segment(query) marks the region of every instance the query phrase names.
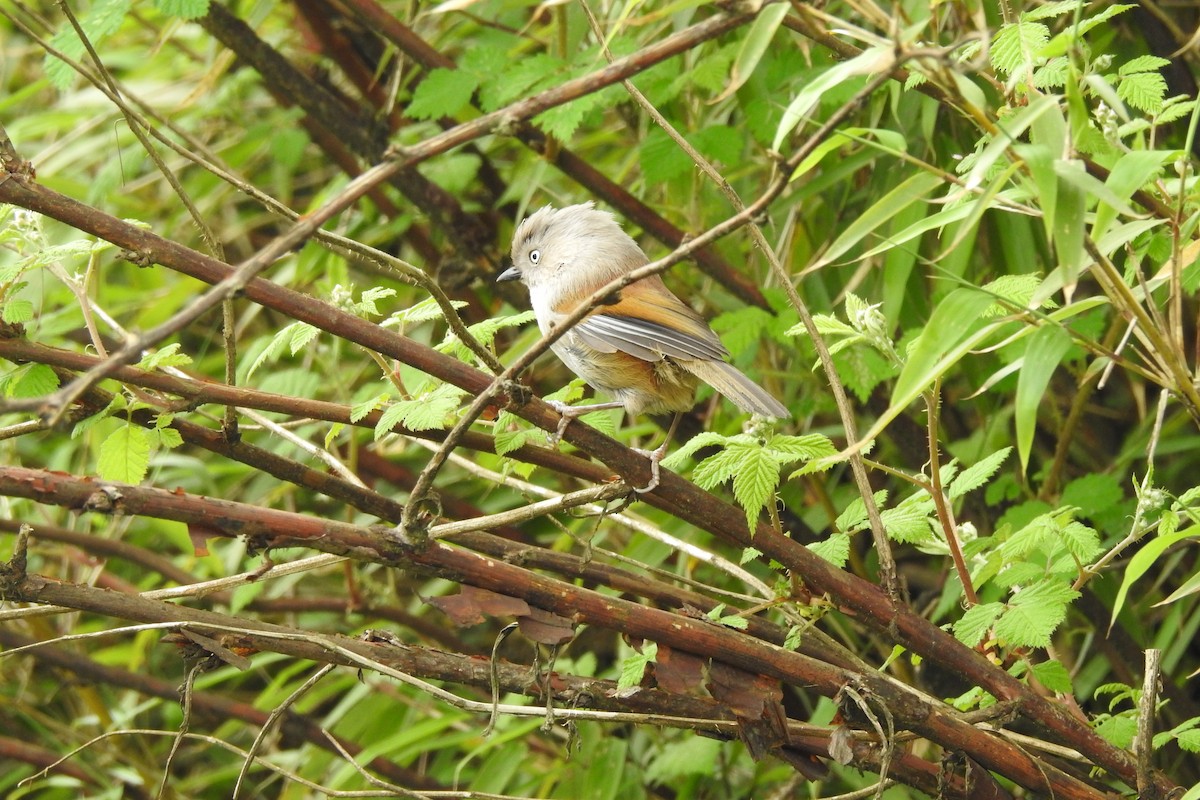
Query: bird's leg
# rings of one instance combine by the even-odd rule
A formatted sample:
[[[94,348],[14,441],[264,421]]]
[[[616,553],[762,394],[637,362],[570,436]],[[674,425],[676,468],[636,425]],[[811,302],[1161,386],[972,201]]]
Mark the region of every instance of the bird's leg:
[[[643,450],[639,448],[631,448],[649,459],[651,464],[651,480],[645,487],[633,488],[635,492],[640,494],[652,491],[658,487],[661,477],[660,462],[665,458],[669,444],[673,438],[682,417],[682,412],[676,412],[669,427],[663,442],[653,451]]]
[[[573,419],[595,411],[624,407],[622,402],[616,401],[578,406],[572,406],[553,400],[545,401],[560,414],[560,419],[555,432],[548,436],[548,442],[552,447],[556,446],[564,434],[566,428]]]

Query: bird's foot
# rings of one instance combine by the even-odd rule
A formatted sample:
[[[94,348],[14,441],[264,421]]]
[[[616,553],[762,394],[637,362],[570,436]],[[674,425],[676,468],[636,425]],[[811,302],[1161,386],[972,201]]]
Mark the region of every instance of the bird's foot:
[[[667,442],[664,442],[660,447],[654,450],[646,450],[638,448],[630,448],[634,451],[644,456],[650,461],[651,471],[651,478],[648,484],[643,487],[634,487],[633,491],[639,494],[643,494],[653,491],[660,485],[661,477],[661,471],[660,464],[667,452]]]

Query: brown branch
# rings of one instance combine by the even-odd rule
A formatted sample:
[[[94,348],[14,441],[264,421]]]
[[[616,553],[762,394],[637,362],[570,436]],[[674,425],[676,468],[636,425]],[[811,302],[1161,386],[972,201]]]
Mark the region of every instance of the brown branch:
[[[1000,699],[1020,701],[1023,713],[1063,744],[1073,747],[1132,786],[1137,781],[1133,756],[1108,744],[1066,709],[1032,692],[1023,684],[906,607],[895,605],[880,588],[831,566],[802,545],[761,525],[751,538],[743,512],[664,469],[660,488],[642,499],[741,548],[753,546],[797,575],[813,593],[829,595],[837,605],[848,609],[864,623],[895,638],[896,642],[982,687]],[[491,383],[490,377],[456,360],[371,323],[338,310],[321,301],[256,278],[246,285],[244,293],[249,299],[401,361],[473,393],[484,392]],[[201,280],[214,283],[227,274],[231,267],[37,185],[11,178],[0,183],[0,200],[42,213]],[[646,460],[614,440],[576,421],[566,430],[565,439],[593,455],[621,475],[636,481],[645,478]],[[555,430],[560,415],[547,404],[534,400],[515,410],[520,416],[546,430]],[[1163,787],[1171,785],[1156,772],[1155,780]]]
[[[415,548],[386,531],[177,492],[81,479],[52,472],[11,467],[0,470],[0,494],[29,499],[80,511],[145,515],[201,525],[229,536],[247,535],[252,547],[303,547],[378,563],[426,571],[466,584],[522,598],[533,606],[566,616],[578,622],[612,629],[703,657],[720,652],[723,664],[814,690],[833,698],[848,684],[886,706],[898,728],[909,729],[950,749],[960,749],[984,765],[1035,791],[1048,791],[1060,798],[1101,799],[1100,793],[1004,740],[972,726],[950,707],[925,699],[911,689],[873,671],[855,673],[771,645],[712,622],[647,607],[525,571],[484,556],[432,541]],[[76,606],[55,594],[62,590],[37,578],[12,579],[0,589],[12,599]],[[128,605],[108,611],[123,617],[141,598],[124,598]]]

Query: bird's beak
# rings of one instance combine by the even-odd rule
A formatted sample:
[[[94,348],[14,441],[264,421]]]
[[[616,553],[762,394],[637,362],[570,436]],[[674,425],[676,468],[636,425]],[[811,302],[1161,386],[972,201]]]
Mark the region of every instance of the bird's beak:
[[[522,275],[517,267],[513,266],[505,270],[496,278],[496,282],[502,282],[522,279]]]

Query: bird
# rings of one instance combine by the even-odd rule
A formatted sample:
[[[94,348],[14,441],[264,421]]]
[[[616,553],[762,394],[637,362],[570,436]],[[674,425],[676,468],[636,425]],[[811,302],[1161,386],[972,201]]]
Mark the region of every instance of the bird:
[[[651,485],[638,491],[650,491],[658,485],[659,466],[682,413],[692,408],[699,382],[710,385],[743,411],[774,419],[791,417],[784,405],[726,360],[730,355],[708,323],[666,286],[659,274],[632,283],[619,290],[614,300],[597,306],[550,346],[557,357],[596,391],[614,400],[577,407],[554,403],[561,416],[557,437],[561,435],[572,418],[597,410],[623,407],[628,415],[671,413],[675,416],[664,443],[653,452],[641,451],[652,460]],[[525,218],[515,229],[511,247],[512,266],[497,276],[497,282],[519,280],[527,286],[533,311],[544,336],[601,287],[650,262],[638,244],[623,230],[613,215],[588,202],[559,208],[546,205]]]

